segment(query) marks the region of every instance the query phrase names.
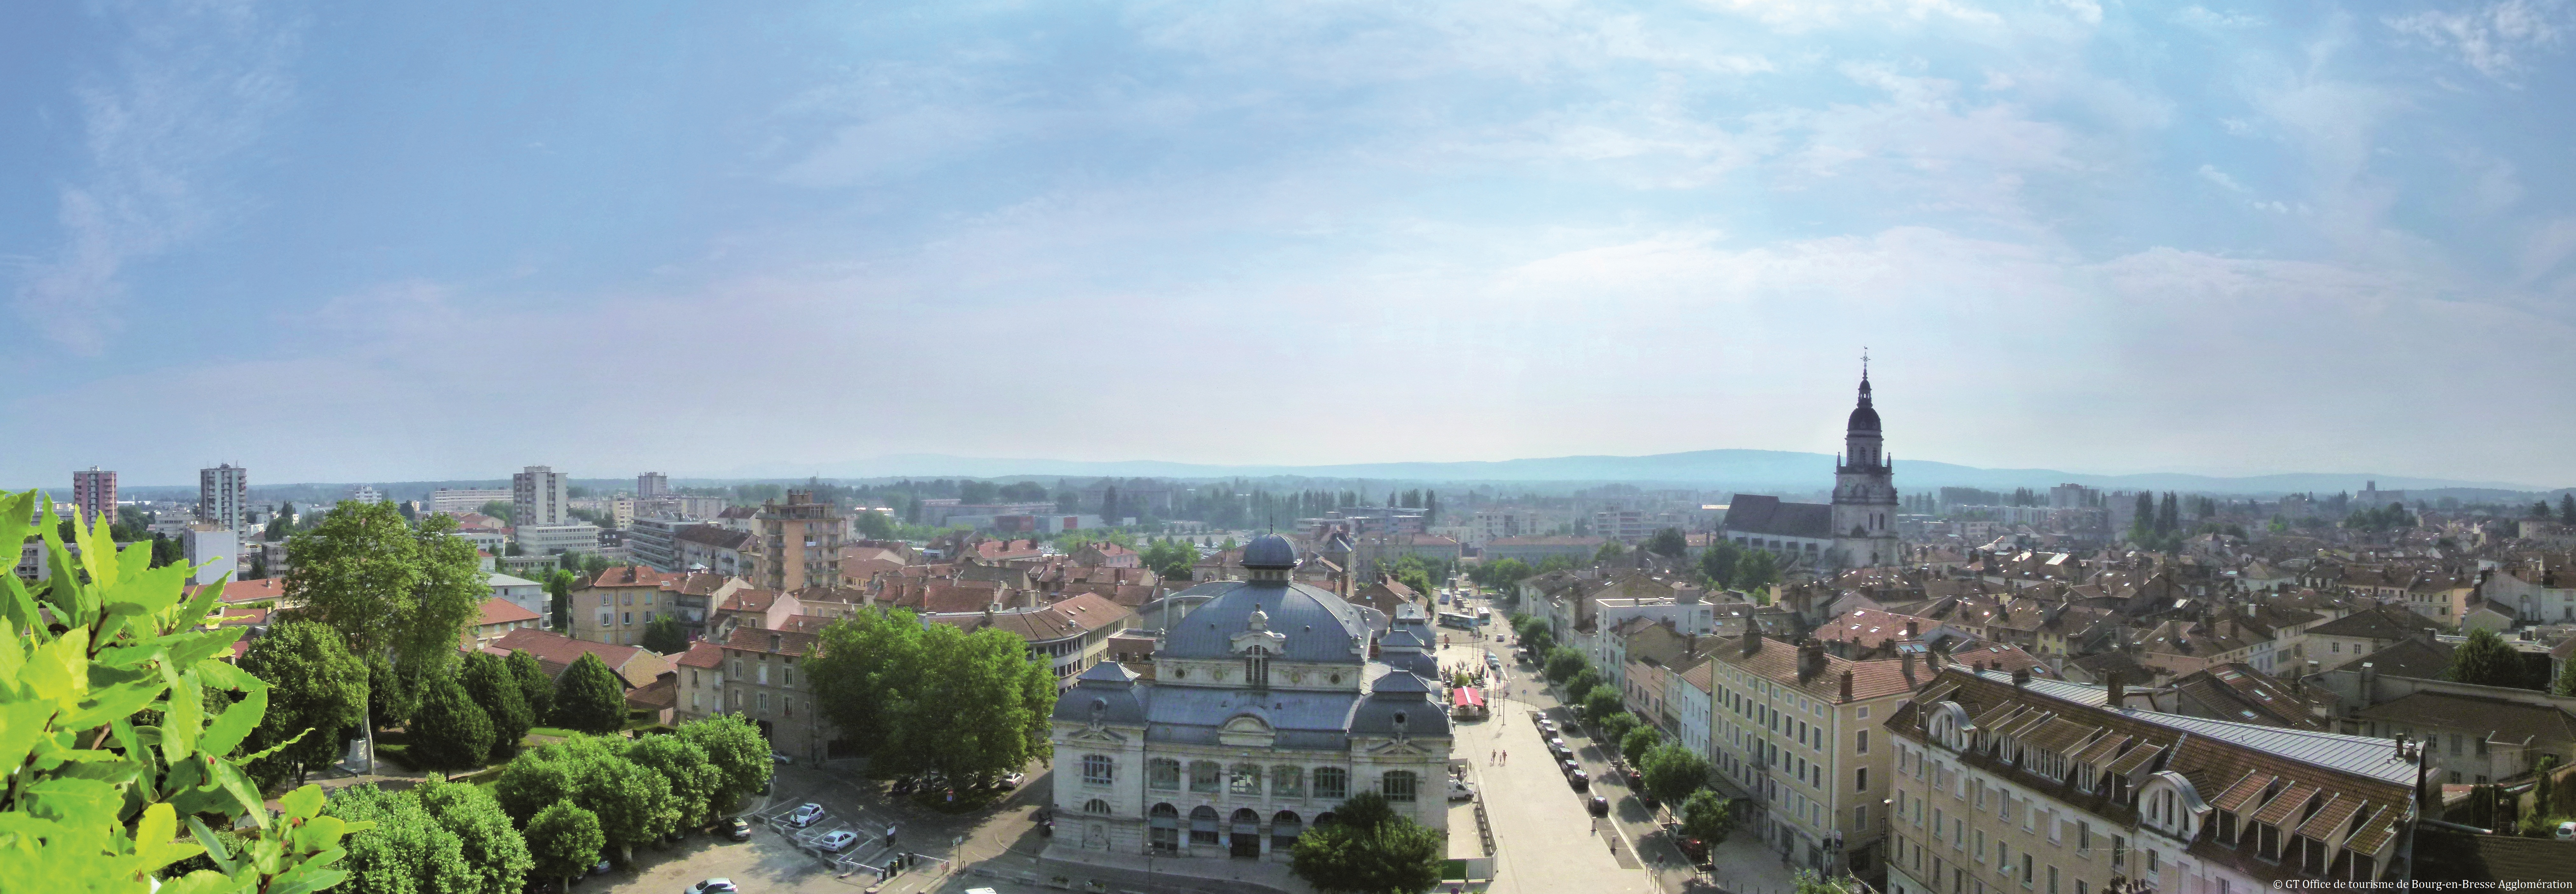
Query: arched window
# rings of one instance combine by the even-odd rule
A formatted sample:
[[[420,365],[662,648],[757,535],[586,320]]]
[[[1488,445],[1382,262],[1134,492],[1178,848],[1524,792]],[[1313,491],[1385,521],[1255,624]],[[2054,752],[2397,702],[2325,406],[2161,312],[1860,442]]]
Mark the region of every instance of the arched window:
[[[1232,794],[1258,797],[1262,792],[1262,770],[1259,765],[1244,763],[1234,765],[1228,769],[1228,787]]]
[[[1214,761],[1194,761],[1190,766],[1189,790],[1194,792],[1211,793],[1218,791],[1222,781],[1222,766]]]
[[[1295,765],[1276,765],[1271,768],[1271,792],[1274,797],[1293,798],[1301,798],[1305,795],[1304,786],[1303,768]]]
[[[1325,767],[1315,769],[1312,775],[1314,797],[1329,800],[1339,800],[1348,798],[1349,771],[1339,768]]]
[[[1272,850],[1283,851],[1293,846],[1295,841],[1303,831],[1303,825],[1297,813],[1287,811],[1280,811],[1272,819]]]
[[[1105,755],[1092,754],[1083,756],[1081,763],[1082,781],[1089,785],[1109,785],[1114,782],[1115,762],[1113,758]]]
[[[1255,689],[1266,689],[1268,680],[1268,659],[1271,654],[1264,646],[1254,645],[1245,652],[1245,679],[1248,686]]]
[[[1381,793],[1389,802],[1413,802],[1416,798],[1416,773],[1398,770],[1385,772],[1381,778]]]
[[[1193,809],[1190,815],[1190,839],[1192,844],[1216,844],[1220,842],[1218,813],[1211,807],[1202,805]]]
[[[1176,759],[1158,758],[1148,761],[1149,786],[1156,789],[1177,790],[1181,787],[1181,765]]]
[[[1149,810],[1150,844],[1153,850],[1163,853],[1177,853],[1179,842],[1179,814],[1176,808],[1168,803],[1159,803]]]
[[[1084,806],[1083,811],[1088,814],[1105,815],[1112,813],[1112,809],[1107,801],[1100,799],[1090,799]]]

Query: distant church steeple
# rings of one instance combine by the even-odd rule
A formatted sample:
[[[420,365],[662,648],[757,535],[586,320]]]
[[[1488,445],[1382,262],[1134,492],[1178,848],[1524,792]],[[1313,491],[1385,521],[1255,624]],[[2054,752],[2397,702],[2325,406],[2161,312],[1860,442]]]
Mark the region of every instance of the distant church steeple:
[[[1899,505],[1892,479],[1892,464],[1885,455],[1881,420],[1873,405],[1867,354],[1864,350],[1856,405],[1848,417],[1844,457],[1837,469],[1832,511],[1836,559],[1845,566],[1870,566],[1897,561],[1900,555],[1893,522]]]

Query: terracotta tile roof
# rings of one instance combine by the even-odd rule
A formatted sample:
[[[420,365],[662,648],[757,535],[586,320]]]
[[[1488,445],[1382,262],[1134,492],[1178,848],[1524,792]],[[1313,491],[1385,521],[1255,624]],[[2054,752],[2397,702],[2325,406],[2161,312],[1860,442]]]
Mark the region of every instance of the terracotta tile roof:
[[[2307,806],[2312,801],[2324,793],[2324,789],[2316,785],[2302,782],[2291,785],[2256,812],[2254,821],[2267,825],[2279,825]]]
[[[810,652],[819,638],[815,634],[790,631],[773,631],[748,628],[738,628],[731,632],[723,648],[792,656],[801,656]]]
[[[286,597],[285,579],[277,577],[256,580],[242,581],[229,581],[224,584],[222,595],[218,597],[219,603],[236,603],[266,600],[282,600]],[[193,598],[201,590],[203,585],[189,585],[184,589],[188,596]]]
[[[1817,629],[1814,635],[1820,639],[1873,647],[1888,641],[1906,639],[1906,625],[1909,621],[1916,624],[1918,635],[1940,625],[1936,620],[1863,608],[1845,612]]]
[[[584,583],[583,588],[660,588],[684,578],[683,574],[662,572],[649,566],[639,565],[626,565],[607,568],[591,580]]]
[[[727,598],[717,610],[724,611],[759,613],[767,611],[776,601],[778,594],[774,591],[752,588],[746,588],[737,591]]]
[[[507,631],[491,643],[487,649],[507,652],[528,651],[534,654],[549,677],[557,677],[584,653],[595,654],[631,688],[650,683],[653,678],[669,670],[669,664],[641,647],[588,642],[551,632],[527,628]]]
[[[2006,671],[2027,670],[2035,677],[2054,678],[2060,676],[2034,656],[2017,646],[1997,643],[1987,643],[1953,652],[1949,655],[1953,662],[1973,666],[1981,663],[1987,667]]]
[[[626,694],[626,703],[630,708],[656,711],[676,707],[676,679],[664,675],[645,685],[631,689]]]
[[[723,647],[711,642],[700,641],[691,643],[691,647],[674,662],[678,666],[697,668],[715,668],[721,665]]]
[[[1798,674],[1799,649],[1792,644],[1765,639],[1753,655],[1743,654],[1741,637],[1719,641],[1711,652],[1713,659],[1831,703],[1843,703],[1839,680],[1846,671],[1854,676],[1850,701],[1863,701],[1910,692],[1931,681],[1935,673],[1926,665],[1894,658],[1853,661],[1822,653],[1822,670],[1802,682]]]
[[[985,614],[978,612],[925,616],[924,621],[958,627],[969,632],[989,627],[1002,629],[1030,642],[1050,642],[1090,633],[1135,617],[1132,610],[1094,594],[1084,594],[1036,609],[1022,609]]]
[[[493,597],[484,601],[480,607],[480,619],[477,623],[482,627],[515,622],[535,621],[541,619],[540,615],[501,597]]]

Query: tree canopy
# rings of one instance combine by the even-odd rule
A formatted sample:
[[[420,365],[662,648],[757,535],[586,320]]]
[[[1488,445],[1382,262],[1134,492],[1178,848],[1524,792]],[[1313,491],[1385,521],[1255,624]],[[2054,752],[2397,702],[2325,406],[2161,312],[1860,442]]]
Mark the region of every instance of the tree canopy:
[[[1546,653],[1547,657],[1543,669],[1544,676],[1552,682],[1562,683],[1588,667],[1584,656],[1579,652],[1569,647],[1560,646]]]
[[[1767,550],[1745,550],[1739,556],[1731,584],[1733,589],[1749,591],[1765,588],[1781,580],[1777,556]]]
[[[624,755],[635,763],[660,775],[668,785],[672,801],[672,808],[682,826],[704,826],[719,817],[712,807],[722,795],[727,779],[725,772],[714,765],[705,751],[692,742],[675,735],[649,735],[630,741]]]
[[[528,822],[524,835],[537,873],[541,876],[562,879],[566,890],[570,889],[571,881],[587,873],[598,860],[606,844],[597,815],[567,801],[557,801],[550,804]]]
[[[301,786],[309,769],[330,764],[340,756],[342,744],[367,721],[368,675],[365,665],[347,652],[338,633],[318,623],[291,621],[273,626],[268,634],[250,644],[239,662],[241,669],[270,684],[268,711],[245,744],[252,752],[280,749],[253,764],[257,776],[273,780],[290,776]]]
[[[887,613],[862,612],[826,627],[805,666],[820,710],[883,766],[904,770],[937,769],[954,779],[986,778],[1008,772],[1048,753],[1047,734],[1056,692],[1053,675],[1045,664],[1032,660],[1024,640],[990,627],[970,634],[948,625],[921,626],[908,611]]]
[[[1714,792],[1703,789],[1692,793],[1681,807],[1681,825],[1684,836],[1699,839],[1711,848],[1723,842],[1732,832],[1736,824],[1726,800]]]
[[[1698,569],[1702,577],[1711,585],[1720,589],[1733,589],[1736,569],[1744,551],[1730,541],[1718,538],[1699,556]]]
[[[689,648],[689,640],[679,620],[671,615],[659,614],[651,617],[646,625],[639,644],[644,648],[659,654],[667,655],[684,651]]]
[[[444,828],[409,791],[388,791],[372,783],[340,789],[330,794],[322,815],[347,821],[373,823],[372,828],[348,837],[346,866],[354,875],[342,889],[353,894],[445,894],[449,892],[481,892],[483,880],[467,862],[460,837]]]
[[[1665,803],[1679,803],[1706,783],[1710,767],[1706,759],[1677,743],[1666,743],[1650,751],[1640,767],[1647,788]]]
[[[557,725],[577,731],[598,734],[614,732],[623,728],[627,714],[623,689],[614,674],[596,654],[585,652],[566,669],[557,680],[554,700],[554,720]]]
[[[2464,643],[2454,650],[2451,664],[2445,676],[2452,681],[2476,685],[2515,687],[2523,686],[2528,676],[2523,659],[2514,649],[2492,630],[2480,628],[2471,630]]]
[[[285,591],[297,615],[326,624],[342,634],[352,653],[364,657],[390,651],[400,668],[446,661],[489,593],[488,577],[480,570],[474,545],[451,534],[457,522],[450,516],[434,515],[414,530],[391,505],[342,501],[313,529],[294,535],[288,546],[292,566],[285,579]]]
[[[553,718],[553,681],[546,676],[541,663],[533,652],[522,649],[514,651],[507,660],[507,666],[521,690],[522,701],[532,721],[543,723]]]
[[[723,784],[709,800],[710,816],[730,814],[741,799],[768,786],[774,767],[767,742],[753,725],[739,714],[727,713],[683,723],[674,735],[700,748],[711,764],[723,774]]]
[[[1291,872],[1325,894],[1418,894],[1438,885],[1447,848],[1443,834],[1395,812],[1380,794],[1365,791],[1349,799],[1335,811],[1335,821],[1310,828],[1292,846]]]
[[[434,769],[471,769],[486,765],[492,753],[496,735],[493,720],[454,677],[441,672],[421,679],[421,699],[408,729],[408,755],[417,766]]]
[[[480,882],[479,887],[465,889],[463,894],[520,894],[533,863],[522,835],[489,792],[476,785],[448,782],[433,773],[409,792],[442,829],[458,838],[460,851],[469,870]]]
[[[1679,528],[1668,527],[1659,531],[1644,544],[1644,548],[1649,552],[1669,558],[1680,558],[1687,554],[1687,538]]]
[[[1632,767],[1642,766],[1649,753],[1662,742],[1662,736],[1656,728],[1648,725],[1637,725],[1625,733],[1623,738],[1618,739],[1621,754]]]
[[[520,682],[507,661],[497,656],[479,651],[466,655],[459,676],[459,681],[472,702],[484,710],[492,729],[490,760],[503,761],[515,756],[523,739],[536,724],[536,718],[526,703]]]
[[[1605,683],[1594,686],[1584,698],[1582,706],[1586,719],[1596,723],[1611,716],[1625,711],[1624,703],[1616,688]]]

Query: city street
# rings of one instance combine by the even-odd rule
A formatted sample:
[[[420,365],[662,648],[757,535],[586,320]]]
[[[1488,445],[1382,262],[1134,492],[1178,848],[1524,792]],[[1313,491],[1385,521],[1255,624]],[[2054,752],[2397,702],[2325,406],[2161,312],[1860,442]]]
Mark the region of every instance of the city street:
[[[1794,875],[1752,837],[1739,832],[1716,849],[1714,880],[1699,875],[1609,764],[1610,752],[1586,735],[1532,666],[1514,660],[1503,610],[1481,599],[1468,602],[1496,609],[1486,640],[1477,643],[1467,632],[1443,629],[1450,641],[1439,653],[1443,665],[1481,663],[1486,650],[1503,657],[1503,676],[1491,689],[1508,692],[1508,698],[1489,696],[1492,719],[1458,724],[1457,754],[1474,758],[1500,851],[1493,892],[1539,892],[1573,890],[1677,892],[1713,885],[1733,894],[1785,894],[1794,886]],[[1558,722],[1561,734],[1593,781],[1590,793],[1576,792],[1552,763],[1542,734],[1530,717],[1535,709]],[[1592,793],[1611,801],[1611,819],[1597,823],[1584,808]],[[1510,751],[1509,759],[1496,767],[1489,752]]]

